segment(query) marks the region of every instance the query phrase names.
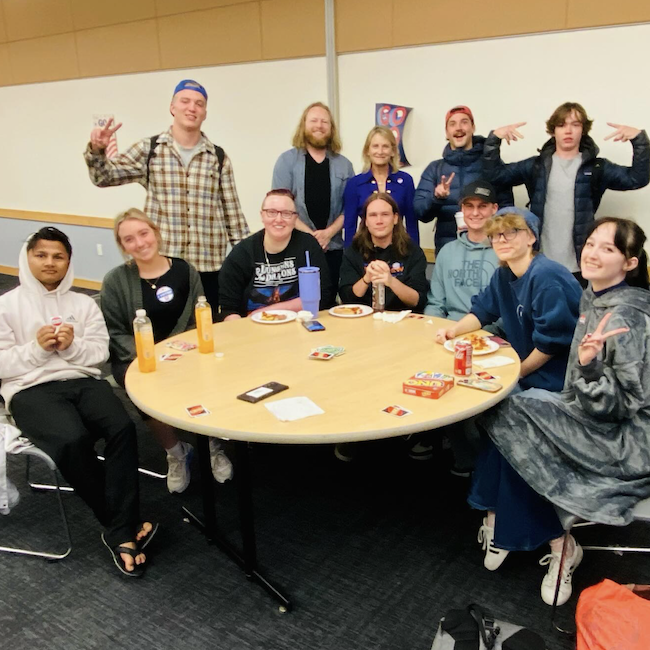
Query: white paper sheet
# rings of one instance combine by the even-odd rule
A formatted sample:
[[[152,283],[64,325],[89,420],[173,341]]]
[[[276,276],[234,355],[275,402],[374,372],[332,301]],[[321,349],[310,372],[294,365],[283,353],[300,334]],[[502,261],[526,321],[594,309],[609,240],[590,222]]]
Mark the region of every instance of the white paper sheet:
[[[266,408],[281,421],[293,421],[324,413],[325,412],[310,399],[304,396],[298,397],[288,398],[271,402],[265,404]]]

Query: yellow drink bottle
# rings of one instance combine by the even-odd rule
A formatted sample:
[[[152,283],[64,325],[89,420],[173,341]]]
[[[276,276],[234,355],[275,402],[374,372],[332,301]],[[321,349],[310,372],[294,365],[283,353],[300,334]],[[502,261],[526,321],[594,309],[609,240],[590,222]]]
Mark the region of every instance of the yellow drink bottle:
[[[199,296],[195,309],[195,319],[197,327],[198,343],[198,348],[200,353],[214,353],[214,348],[212,314],[212,309],[208,303],[205,296]]]
[[[151,322],[143,308],[136,310],[136,317],[133,323],[136,349],[139,370],[143,373],[154,372],[156,367],[153,330]]]

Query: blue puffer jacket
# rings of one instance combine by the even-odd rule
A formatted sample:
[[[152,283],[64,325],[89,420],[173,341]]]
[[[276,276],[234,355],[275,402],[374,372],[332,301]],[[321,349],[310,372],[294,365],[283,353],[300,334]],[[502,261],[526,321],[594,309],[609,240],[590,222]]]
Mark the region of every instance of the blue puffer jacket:
[[[633,152],[632,167],[621,166],[603,158],[598,158],[599,148],[590,136],[583,136],[580,147],[584,159],[576,177],[574,200],[575,218],[573,232],[574,246],[578,260],[585,235],[601,202],[602,196],[607,189],[623,191],[642,188],[650,182],[650,142],[644,130],[631,141]],[[555,138],[551,138],[543,145],[539,155],[518,162],[505,164],[500,157],[501,140],[491,132],[486,141],[483,154],[485,178],[493,184],[509,187],[525,184],[529,195],[530,209],[540,219],[540,233],[543,227],[547,187],[552,163],[552,157],[556,149]]]
[[[415,193],[414,204],[414,212],[418,220],[427,223],[437,218],[435,237],[436,253],[447,243],[456,240],[457,232],[454,216],[459,209],[460,192],[464,186],[480,178],[484,178],[482,158],[486,137],[473,135],[472,148],[468,150],[452,149],[448,143],[443,152],[443,158],[431,162],[423,172]],[[448,177],[455,172],[450,189],[450,195],[445,199],[437,199],[434,195],[435,188],[440,182],[443,175]],[[495,184],[499,207],[515,205],[510,185],[503,191]]]

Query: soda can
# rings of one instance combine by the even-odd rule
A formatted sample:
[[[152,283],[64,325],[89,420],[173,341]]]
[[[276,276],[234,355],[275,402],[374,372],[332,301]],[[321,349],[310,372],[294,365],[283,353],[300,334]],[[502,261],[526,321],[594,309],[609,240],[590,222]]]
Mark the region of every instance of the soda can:
[[[470,376],[472,373],[472,346],[469,341],[461,340],[455,343],[454,349],[455,353],[454,358],[454,374],[460,376]]]

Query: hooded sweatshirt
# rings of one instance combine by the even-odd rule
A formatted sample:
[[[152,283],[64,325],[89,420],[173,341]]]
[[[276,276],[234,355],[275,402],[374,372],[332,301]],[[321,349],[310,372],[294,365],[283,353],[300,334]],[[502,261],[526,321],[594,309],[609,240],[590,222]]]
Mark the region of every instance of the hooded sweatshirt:
[[[424,314],[458,321],[470,312],[472,297],[488,286],[491,278],[498,265],[498,259],[487,237],[483,242],[476,243],[469,240],[466,232],[460,233],[456,240],[444,247],[438,254],[431,279]]]
[[[101,312],[93,299],[86,295],[70,291],[74,275],[72,262],[58,287],[49,292],[33,275],[29,267],[25,243],[19,257],[20,286],[0,297],[0,378],[2,382],[0,391],[8,409],[13,395],[32,386],[59,380],[101,376],[97,367],[108,359],[108,332]],[[43,326],[52,324],[52,317],[61,317],[64,323],[74,326],[74,339],[69,347],[62,351],[45,351],[36,340],[36,333]]]

